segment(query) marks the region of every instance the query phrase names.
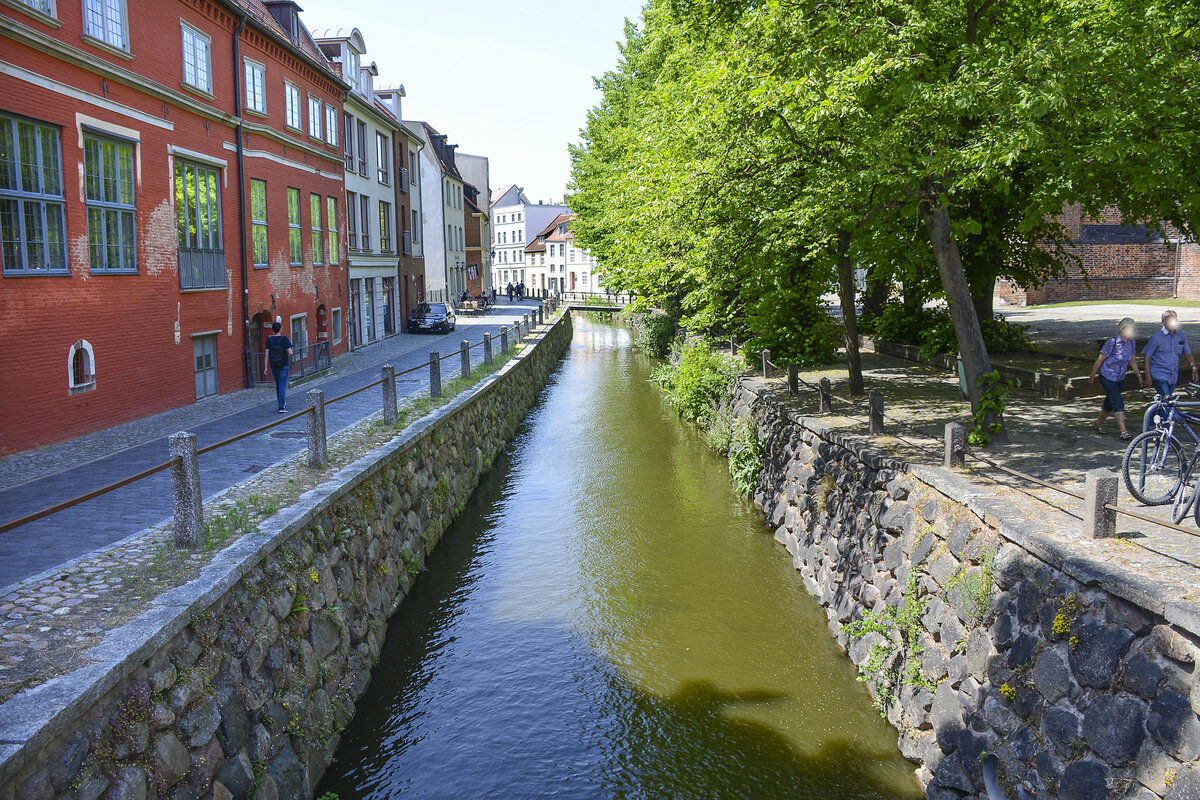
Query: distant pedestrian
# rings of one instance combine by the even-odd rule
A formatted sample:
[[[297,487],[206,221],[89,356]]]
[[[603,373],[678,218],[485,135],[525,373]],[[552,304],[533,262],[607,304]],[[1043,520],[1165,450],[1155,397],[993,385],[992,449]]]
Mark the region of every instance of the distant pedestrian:
[[[1117,334],[1106,341],[1092,368],[1088,385],[1093,385],[1098,374],[1106,393],[1099,416],[1093,426],[1095,432],[1104,434],[1103,423],[1111,413],[1120,429],[1120,440],[1130,440],[1132,436],[1126,428],[1125,409],[1122,392],[1127,372],[1131,366],[1140,385],[1142,379],[1136,359],[1135,320],[1127,317],[1120,321]]]
[[[524,299],[525,295],[526,288],[523,281],[518,283],[517,288],[517,295],[518,299]]]
[[[506,293],[510,303],[513,301],[514,293],[514,288],[513,283],[509,282],[506,287]]]
[[[1144,386],[1153,388],[1165,398],[1173,393],[1179,381],[1179,364],[1181,356],[1186,356],[1192,368],[1192,382],[1200,382],[1200,373],[1185,334],[1178,330],[1178,314],[1173,310],[1167,310],[1162,315],[1162,328],[1153,334],[1142,351],[1142,355],[1146,357]]]
[[[290,361],[294,351],[292,343],[288,337],[280,334],[281,323],[277,321],[272,324],[273,335],[267,338],[265,345],[265,349],[270,369],[275,381],[279,413],[286,413],[285,403]]]

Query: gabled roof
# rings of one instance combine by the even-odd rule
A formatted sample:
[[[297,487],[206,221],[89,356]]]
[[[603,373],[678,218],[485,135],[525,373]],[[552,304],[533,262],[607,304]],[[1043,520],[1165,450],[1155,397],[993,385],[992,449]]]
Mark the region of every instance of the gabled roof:
[[[566,240],[567,235],[559,231],[560,225],[566,223],[569,227],[569,223],[574,219],[574,214],[560,214],[553,219],[544,229],[537,234],[537,237],[544,237],[546,241],[557,242]]]
[[[514,184],[512,184],[496,193],[493,193],[493,198],[490,203],[490,207],[494,208],[503,203],[505,205],[515,205],[523,203],[528,204],[528,199],[521,188]],[[510,202],[503,202],[508,198],[510,194],[514,195]]]
[[[545,243],[535,239],[527,245],[524,251],[530,253],[539,252],[543,252],[546,250]]]
[[[463,179],[454,163],[445,159],[442,149],[437,146],[436,142],[438,137],[447,138],[426,122],[422,121],[404,121],[405,127],[418,130],[425,142],[432,157],[438,164],[444,175],[448,175],[461,182]]]
[[[254,25],[265,32],[284,46],[297,52],[316,66],[340,81],[340,77],[322,52],[308,29],[301,22],[297,22],[297,38],[293,40],[275,18],[262,0],[225,0],[230,4],[242,11],[251,19]]]

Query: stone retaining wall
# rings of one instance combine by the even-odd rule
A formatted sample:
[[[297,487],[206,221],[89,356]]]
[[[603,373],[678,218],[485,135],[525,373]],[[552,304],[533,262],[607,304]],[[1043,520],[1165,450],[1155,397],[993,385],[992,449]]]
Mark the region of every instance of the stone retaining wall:
[[[902,463],[872,450],[865,441],[837,433],[817,420],[787,414],[746,381],[735,389],[734,418],[754,418],[764,455],[755,501],[828,616],[831,630],[867,679],[888,720],[900,731],[900,750],[919,765],[917,773],[931,800],[983,797],[982,755],[996,753],[1007,796],[1016,798],[1015,782],[1030,779],[1040,797],[1067,800],[1114,800],[1118,798],[1189,800],[1200,798],[1200,693],[1195,676],[1200,628],[1194,600],[1186,595],[1169,598],[1152,582],[1114,568],[1071,542],[1074,531],[1048,513],[1043,521],[1020,516],[1006,500],[954,473]]]
[[[206,798],[307,799],[328,765],[378,657],[388,619],[406,595],[423,562],[534,402],[571,340],[570,314],[566,314],[500,371],[337,474],[216,556],[196,580],[159,596],[144,614],[111,634],[87,655],[93,663],[0,704],[0,800]]]

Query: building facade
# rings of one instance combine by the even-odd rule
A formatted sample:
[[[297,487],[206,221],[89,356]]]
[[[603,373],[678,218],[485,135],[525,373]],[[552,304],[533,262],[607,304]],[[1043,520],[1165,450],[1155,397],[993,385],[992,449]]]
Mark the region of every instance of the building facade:
[[[422,238],[425,266],[426,300],[444,302],[456,299],[466,287],[462,277],[466,264],[463,179],[456,166],[455,152],[457,145],[448,144],[448,137],[422,121],[405,121],[405,126],[421,140],[419,163],[422,213]]]
[[[569,208],[563,204],[531,203],[521,187],[510,185],[497,193],[493,198],[490,215],[493,223],[493,244],[492,265],[493,281],[501,292],[510,282],[515,285],[523,281],[530,288],[544,280],[545,272],[537,269],[546,265],[529,260],[532,253],[544,259],[545,249],[538,246],[528,252],[527,247],[544,228],[559,215],[569,213]]]
[[[398,270],[401,242],[398,236],[396,207],[398,174],[395,162],[395,142],[399,129],[390,115],[377,108],[374,86],[379,71],[375,63],[366,63],[366,45],[361,32],[356,28],[323,31],[315,35],[318,45],[349,85],[342,117],[342,145],[344,158],[346,222],[345,240],[347,244],[349,295],[347,322],[351,347],[360,347],[399,333],[403,328]]]
[[[278,318],[299,346],[297,358],[335,355],[345,349],[331,325],[332,310],[344,304],[345,260],[339,237],[344,221],[340,147],[326,123],[341,116],[344,86],[300,23],[296,4],[245,0],[199,0],[193,2],[15,0],[0,5],[0,274],[5,301],[0,312],[0,383],[0,454],[36,447],[246,386],[261,377],[262,328]]]
[[[390,118],[396,127],[397,134],[394,138],[394,162],[399,166],[396,184],[396,229],[399,234],[398,278],[400,289],[400,308],[401,330],[406,330],[404,323],[425,296],[425,268],[422,245],[422,233],[419,221],[421,212],[420,153],[423,141],[402,124],[402,99],[405,95],[404,86],[376,91],[376,107]]]
[[[599,271],[599,264],[589,251],[576,247],[572,226],[575,214],[561,214],[535,235],[534,239],[526,249],[526,258],[530,264],[529,273],[531,277],[530,288],[550,293],[571,292],[594,292],[603,291],[602,276]]]
[[[493,288],[490,205],[490,165],[488,157],[459,153],[456,157],[458,169],[468,187],[468,206],[464,211],[464,219],[467,230],[466,275],[466,289],[473,296],[489,293]]]

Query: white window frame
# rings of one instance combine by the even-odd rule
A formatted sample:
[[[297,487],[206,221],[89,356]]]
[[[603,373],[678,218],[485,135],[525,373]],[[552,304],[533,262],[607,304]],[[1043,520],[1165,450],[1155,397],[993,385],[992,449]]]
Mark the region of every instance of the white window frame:
[[[69,348],[67,362],[69,395],[92,390],[96,388],[96,367],[93,346],[86,340],[80,339]],[[81,350],[86,353],[85,372],[85,380],[81,383],[75,383],[73,365],[75,354]]]
[[[260,62],[244,57],[243,77],[244,83],[244,103],[246,110],[262,114],[267,114],[266,97],[266,66]],[[252,71],[260,80],[252,83],[251,76]],[[250,102],[253,96],[257,103]]]
[[[335,307],[330,310],[331,343],[334,345],[340,344],[343,340],[343,311],[342,307]]]
[[[322,127],[323,123],[322,102],[319,97],[309,94],[307,95],[308,125],[308,136],[319,141],[323,139],[323,134]],[[316,112],[314,115],[314,108]]]
[[[303,119],[302,114],[302,106],[303,94],[297,85],[285,79],[284,83],[285,97],[285,127],[295,131],[302,132]],[[295,113],[296,124],[292,124],[293,109]]]
[[[183,79],[182,84],[187,87],[211,96],[213,83],[211,37],[196,27],[180,19]],[[204,64],[200,64],[198,51],[192,54],[193,60],[192,68],[193,74],[193,80],[188,80],[189,55],[187,42],[189,34],[197,46],[202,41],[204,46]],[[199,82],[201,66],[203,70],[203,83]]]
[[[127,52],[130,48],[129,38],[128,9],[126,0],[82,0],[84,38],[104,46]],[[101,28],[97,31],[92,24],[89,14],[90,9],[98,11],[100,16]],[[113,42],[109,35],[114,33],[112,23],[119,23],[121,42]],[[120,20],[115,20],[112,15],[114,4],[119,4]]]
[[[17,4],[22,7],[22,10],[28,10],[34,16],[40,18],[44,17],[54,21],[49,24],[60,25],[57,16],[56,0],[16,0]]]
[[[299,351],[299,358],[303,359],[303,348],[309,346],[309,342],[308,338],[309,332],[307,324],[307,312],[296,314],[289,316],[289,321],[288,336],[292,343],[295,350]],[[295,322],[300,319],[304,320],[304,324],[305,338],[303,344],[297,344],[294,337],[295,327]],[[293,360],[296,360],[297,356],[293,356]]]
[[[325,104],[325,142],[332,146],[338,146],[338,141],[339,113],[337,107]]]

